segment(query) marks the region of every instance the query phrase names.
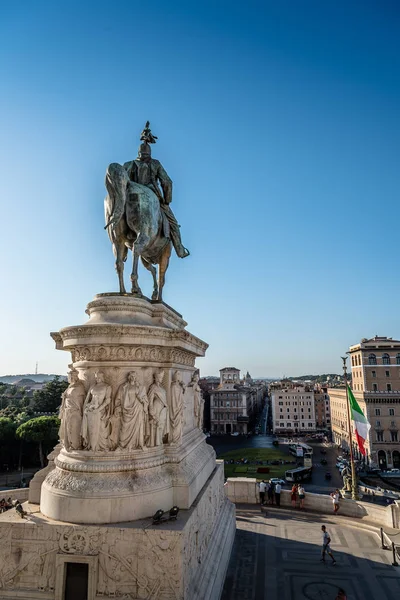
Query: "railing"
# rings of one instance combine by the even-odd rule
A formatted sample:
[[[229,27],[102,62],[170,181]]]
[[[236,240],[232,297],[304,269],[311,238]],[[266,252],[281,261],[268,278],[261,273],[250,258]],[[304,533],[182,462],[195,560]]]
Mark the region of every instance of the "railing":
[[[382,527],[380,528],[381,540],[381,548],[385,550],[392,550],[393,558],[392,566],[399,566],[399,563],[397,561],[397,557],[400,557],[400,538],[398,543],[391,539],[391,537],[395,537],[400,535],[400,532],[396,534],[389,534],[384,531]],[[384,542],[388,541],[389,545]]]

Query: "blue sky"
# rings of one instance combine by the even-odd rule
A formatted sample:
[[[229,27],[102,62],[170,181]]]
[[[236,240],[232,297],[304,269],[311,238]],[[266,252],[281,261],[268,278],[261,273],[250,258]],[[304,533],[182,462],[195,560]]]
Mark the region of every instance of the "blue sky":
[[[118,290],[111,245],[103,228],[104,173],[108,164],[135,158],[139,134],[147,118],[159,140],[153,151],[174,181],[173,209],[181,225],[183,241],[192,252],[187,260],[171,259],[164,300],[185,316],[189,330],[211,344],[206,357],[198,362],[204,376],[230,364],[259,377],[340,371],[340,357],[349,345],[374,334],[398,337],[399,279],[398,275],[399,225],[398,163],[400,132],[400,9],[397,1],[283,1],[145,2],[44,2],[4,3],[0,9],[0,57],[2,134],[2,232],[0,240],[2,292],[0,299],[3,341],[0,374],[32,372],[38,360],[40,371],[65,373],[70,355],[56,350],[48,332],[85,321],[85,305],[97,293]],[[150,273],[140,271],[142,291],[151,294]]]

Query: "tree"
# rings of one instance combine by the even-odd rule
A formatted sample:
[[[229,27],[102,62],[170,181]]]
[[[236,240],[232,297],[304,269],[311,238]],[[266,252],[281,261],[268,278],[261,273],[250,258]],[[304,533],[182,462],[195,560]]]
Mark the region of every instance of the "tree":
[[[23,440],[28,441],[38,442],[39,446],[39,455],[41,467],[45,467],[44,462],[43,443],[55,443],[58,439],[58,432],[60,424],[60,420],[54,416],[47,417],[43,416],[41,417],[33,418],[20,425],[16,431],[17,437]]]
[[[7,442],[15,440],[15,434],[17,427],[16,423],[12,419],[8,417],[0,417],[0,442]]]
[[[46,383],[42,389],[34,392],[33,399],[33,407],[36,412],[42,412],[55,413],[61,404],[61,396],[62,394],[68,386],[68,381],[62,380],[57,375],[54,379]]]

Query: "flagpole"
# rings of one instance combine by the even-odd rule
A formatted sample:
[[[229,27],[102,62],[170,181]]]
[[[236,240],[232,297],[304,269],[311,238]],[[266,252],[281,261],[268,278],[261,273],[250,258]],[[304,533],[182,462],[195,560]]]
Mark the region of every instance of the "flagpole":
[[[354,460],[352,440],[352,434],[350,414],[350,406],[348,394],[347,370],[347,366],[346,362],[348,357],[341,357],[343,362],[343,366],[344,378],[346,393],[347,416],[348,422],[349,439],[350,457],[351,468],[352,478],[352,500],[358,500],[358,490],[356,470]]]

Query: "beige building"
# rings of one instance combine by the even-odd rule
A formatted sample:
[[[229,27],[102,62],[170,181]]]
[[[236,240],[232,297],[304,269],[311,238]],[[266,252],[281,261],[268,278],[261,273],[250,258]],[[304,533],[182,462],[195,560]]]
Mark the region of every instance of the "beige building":
[[[378,465],[381,469],[392,468],[400,468],[400,436],[399,432],[400,420],[400,341],[390,338],[376,336],[370,340],[365,338],[359,343],[351,346],[349,350],[353,392],[356,399],[371,425],[368,439],[365,443],[368,461]],[[346,389],[329,389],[333,440],[342,447],[348,447],[349,441],[347,418]],[[357,453],[356,443],[353,443]]]
[[[240,370],[233,367],[227,367],[220,370],[220,382],[218,387],[210,391],[211,433],[247,433],[253,429],[254,421],[257,415],[262,410],[263,400],[266,394],[266,385],[263,383],[258,384],[253,382],[249,374],[242,380],[240,378]]]
[[[315,405],[313,387],[288,380],[284,380],[269,385],[271,399],[273,430],[275,434],[283,433],[288,434],[300,434],[316,430]]]

